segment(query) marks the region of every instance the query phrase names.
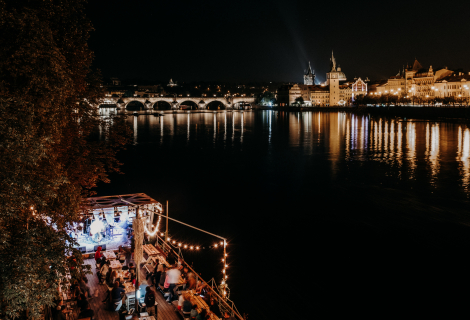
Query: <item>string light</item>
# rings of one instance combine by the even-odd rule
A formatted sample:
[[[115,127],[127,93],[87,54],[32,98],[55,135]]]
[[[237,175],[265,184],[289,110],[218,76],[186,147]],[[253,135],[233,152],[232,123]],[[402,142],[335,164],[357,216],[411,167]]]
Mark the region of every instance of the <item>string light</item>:
[[[221,241],[220,244],[221,248],[223,245],[224,249],[224,257],[220,260],[224,263],[222,271],[223,276],[222,278],[221,285],[226,286],[226,281],[228,278],[227,272],[228,264],[226,264],[227,259],[228,255],[225,251],[225,247],[227,246],[227,242],[225,241]],[[201,246],[196,246],[192,245],[184,244],[175,240],[171,240],[170,238],[167,238],[168,242],[176,246],[176,243],[179,248],[194,250],[194,249],[199,250]],[[219,243],[215,243],[212,247],[217,248],[219,247]],[[225,298],[226,294],[226,292],[224,289],[223,294]],[[165,233],[161,233],[162,237]],[[208,247],[211,248],[211,246]]]
[[[144,229],[147,235],[148,235],[152,237],[158,232],[161,219],[161,217],[160,215],[155,228],[154,231],[150,232],[147,228],[145,224],[144,225]],[[150,218],[151,217],[147,218],[147,221],[150,222]],[[163,236],[163,233],[162,234]]]

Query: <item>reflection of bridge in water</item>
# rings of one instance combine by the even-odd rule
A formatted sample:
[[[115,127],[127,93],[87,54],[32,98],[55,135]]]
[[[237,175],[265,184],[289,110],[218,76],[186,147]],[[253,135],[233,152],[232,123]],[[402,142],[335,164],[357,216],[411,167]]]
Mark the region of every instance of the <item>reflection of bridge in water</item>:
[[[179,110],[183,109],[192,110],[240,110],[251,109],[255,101],[255,97],[150,97],[146,98],[136,97],[119,97],[115,98],[106,98],[104,104],[99,107],[104,108],[112,108],[116,107],[119,110],[135,111],[148,110]]]

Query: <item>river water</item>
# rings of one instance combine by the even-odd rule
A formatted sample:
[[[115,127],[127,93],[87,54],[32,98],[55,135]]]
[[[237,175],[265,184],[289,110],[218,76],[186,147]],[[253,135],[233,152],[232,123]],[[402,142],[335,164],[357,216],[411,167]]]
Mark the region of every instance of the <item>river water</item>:
[[[470,130],[467,124],[379,117],[331,112],[282,112],[268,111],[168,114],[160,118],[151,116],[128,117],[128,123],[134,130],[134,143],[119,155],[125,175],[111,175],[112,184],[100,184],[97,195],[107,195],[143,192],[163,203],[168,199],[170,216],[228,239],[227,276],[232,298],[241,312],[249,314],[250,319],[282,318],[286,319],[305,318],[307,310],[314,312],[332,306],[331,312],[346,305],[362,311],[373,301],[392,301],[397,289],[402,294],[433,292],[443,294],[442,287],[450,288],[466,281],[467,275],[459,268],[467,268],[466,258],[470,243],[470,217],[468,207],[470,176]],[[202,246],[200,251],[182,250],[186,260],[192,262],[206,280],[213,277],[219,282],[223,275],[222,252],[220,248],[207,248],[219,240],[170,222],[170,236],[183,244]]]

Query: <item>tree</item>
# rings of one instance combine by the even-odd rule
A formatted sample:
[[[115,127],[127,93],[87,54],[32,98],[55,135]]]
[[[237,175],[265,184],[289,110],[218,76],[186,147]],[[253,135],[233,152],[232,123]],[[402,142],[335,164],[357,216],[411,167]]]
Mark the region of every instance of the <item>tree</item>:
[[[97,108],[103,95],[99,71],[90,70],[93,55],[87,44],[91,25],[84,15],[84,0],[26,0],[10,1],[0,0],[0,118],[0,261],[0,318],[38,318],[44,307],[54,306],[60,282],[67,273],[74,279],[87,270],[77,249],[72,248],[77,244],[69,235],[73,223],[80,221],[80,210],[83,197],[90,195],[90,190],[99,181],[108,182],[107,172],[120,170],[116,154],[128,141],[129,129],[121,117],[105,118],[97,117]],[[93,139],[93,134],[100,126],[105,135],[102,140]]]
[[[304,100],[303,97],[299,96],[301,97],[297,97],[295,100],[296,104],[300,105],[299,106],[304,104]]]

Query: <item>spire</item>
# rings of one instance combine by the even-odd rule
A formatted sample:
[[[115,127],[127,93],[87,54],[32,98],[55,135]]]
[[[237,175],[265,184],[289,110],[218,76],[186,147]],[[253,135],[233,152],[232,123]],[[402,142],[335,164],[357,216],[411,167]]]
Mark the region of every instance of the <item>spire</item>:
[[[308,68],[305,72],[305,75],[312,75],[313,73],[311,67],[310,60],[309,62]]]
[[[333,50],[332,51],[332,56],[330,60],[330,63],[331,71],[336,71],[336,62],[334,57]]]
[[[422,69],[422,66],[421,65],[415,57],[414,65],[413,63],[412,71],[413,70],[418,70]]]

